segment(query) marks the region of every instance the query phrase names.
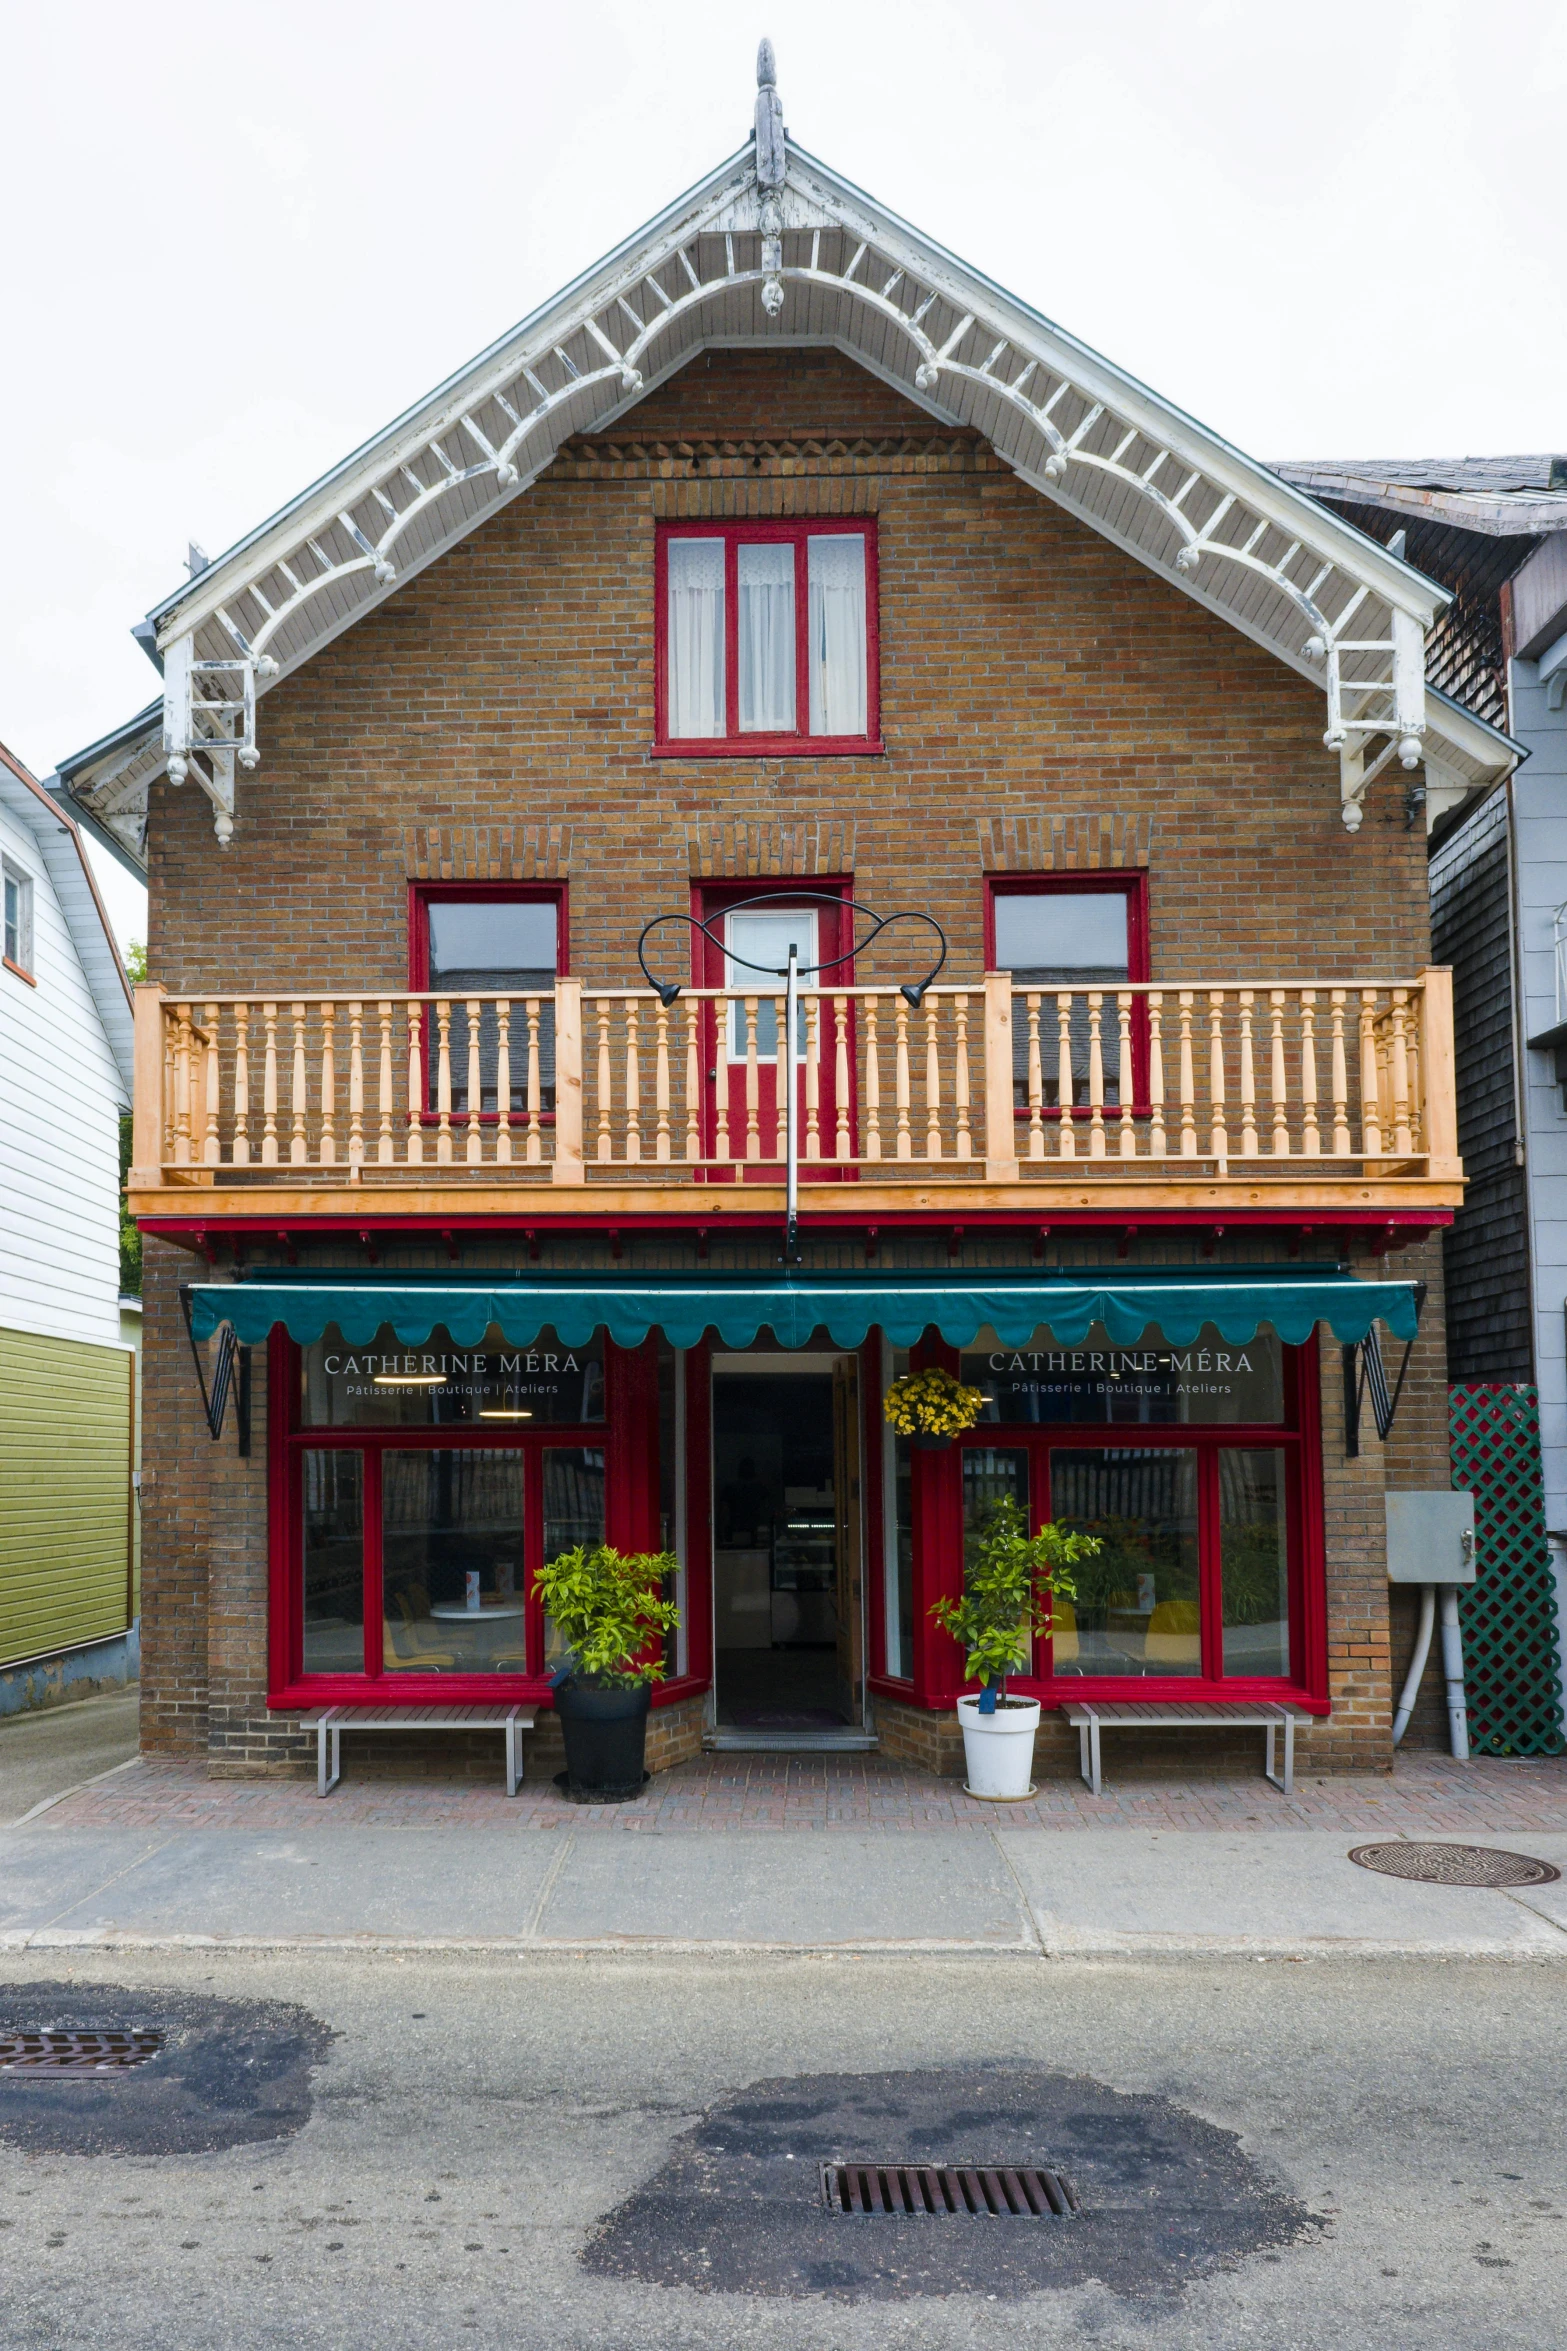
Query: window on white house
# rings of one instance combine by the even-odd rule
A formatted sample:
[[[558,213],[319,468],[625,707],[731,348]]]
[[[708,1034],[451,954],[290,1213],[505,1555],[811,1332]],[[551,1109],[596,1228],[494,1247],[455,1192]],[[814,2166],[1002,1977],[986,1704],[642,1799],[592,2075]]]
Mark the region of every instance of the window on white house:
[[[33,885],[31,877],[6,859],[0,866],[0,873],[3,877],[3,952],[6,961],[30,975],[33,964]]]

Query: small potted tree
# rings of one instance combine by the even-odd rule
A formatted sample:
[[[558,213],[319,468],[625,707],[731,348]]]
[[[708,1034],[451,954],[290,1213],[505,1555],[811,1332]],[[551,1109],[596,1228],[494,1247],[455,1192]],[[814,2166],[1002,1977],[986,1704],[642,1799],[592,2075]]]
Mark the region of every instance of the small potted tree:
[[[1048,1523],[1031,1537],[1017,1501],[1006,1495],[989,1506],[967,1562],[963,1599],[939,1599],[929,1612],[945,1631],[965,1645],[965,1677],[981,1682],[979,1694],[959,1698],[958,1711],[964,1739],[968,1794],[993,1800],[1021,1800],[1030,1794],[1034,1741],[1041,1709],[1038,1700],[1006,1695],[1007,1676],[1028,1666],[1032,1632],[1048,1626],[1051,1598],[1074,1596],[1073,1564],[1099,1550],[1097,1539]]]
[[[678,1626],[678,1609],[663,1593],[679,1567],[672,1553],[623,1554],[608,1544],[578,1545],[544,1566],[536,1582],[545,1610],[572,1655],[568,1672],[556,1683],[555,1700],[568,1759],[564,1781],[568,1794],[601,1801],[623,1800],[639,1793],[646,1779],[645,1748],[651,1685],[664,1677],[665,1667],[654,1645]]]
[[[951,1373],[939,1366],[901,1375],[889,1385],[883,1410],[889,1424],[919,1449],[943,1449],[975,1424],[986,1400],[980,1389],[960,1383]]]

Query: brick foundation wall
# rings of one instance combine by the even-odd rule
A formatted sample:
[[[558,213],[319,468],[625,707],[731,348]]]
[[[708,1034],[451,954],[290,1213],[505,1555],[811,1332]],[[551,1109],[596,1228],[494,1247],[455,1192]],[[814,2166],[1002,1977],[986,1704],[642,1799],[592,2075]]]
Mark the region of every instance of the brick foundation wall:
[[[1026,487],[975,436],[949,432],[835,352],[713,353],[694,362],[598,440],[570,444],[537,484],[264,697],[259,770],[240,779],[236,837],[219,853],[203,795],[157,783],[150,816],[149,971],[175,990],[403,987],[411,872],[551,871],[568,880],[572,969],[589,982],[624,984],[647,916],[686,905],[692,870],[798,871],[799,843],[852,873],[869,904],[928,906],[949,934],[953,978],[982,970],[983,873],[1006,842],[1019,863],[1148,860],[1152,976],[1166,981],[1291,970],[1409,974],[1429,959],[1424,840],[1403,826],[1400,777],[1375,785],[1357,837],[1339,822],[1336,762],[1323,752],[1321,692]],[[874,512],[879,538],[883,758],[653,760],[653,548],[659,512]],[[206,1436],[175,1289],[200,1263],[149,1240],[145,1345],[143,1730],[150,1752],[208,1754],[218,1772],[299,1768],[301,1735],[265,1711],[265,1365],[256,1351],[255,1453],[247,1464]],[[1372,1433],[1359,1463],[1343,1464],[1337,1352],[1325,1346],[1323,1381],[1336,1722],[1322,1746],[1336,1761],[1385,1763],[1393,1670],[1380,1515],[1384,1464]],[[1418,1267],[1437,1283],[1385,1474],[1409,1483],[1446,1483],[1433,1437],[1441,1271],[1433,1248]],[[862,959],[862,980],[905,977],[892,947]],[[660,1755],[699,1734],[659,1714]],[[401,1768],[429,1743],[390,1741]]]

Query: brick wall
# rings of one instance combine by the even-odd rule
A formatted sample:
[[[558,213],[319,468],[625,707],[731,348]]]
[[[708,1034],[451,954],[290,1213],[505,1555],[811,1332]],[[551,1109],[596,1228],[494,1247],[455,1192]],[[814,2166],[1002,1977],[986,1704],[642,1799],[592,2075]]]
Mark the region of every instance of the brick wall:
[[[1403,826],[1399,779],[1375,787],[1358,837],[1341,827],[1335,762],[1323,751],[1321,692],[1017,481],[976,436],[947,431],[835,353],[716,353],[696,361],[600,440],[570,444],[540,482],[264,698],[259,771],[241,778],[234,844],[220,853],[199,791],[155,786],[150,827],[149,970],[176,989],[403,986],[408,878],[432,861],[483,871],[500,855],[568,875],[573,968],[589,981],[624,984],[647,915],[685,906],[692,868],[740,841],[751,871],[839,842],[867,902],[927,906],[950,933],[953,977],[982,969],[982,873],[1008,841],[1022,864],[1081,863],[1085,841],[1149,863],[1153,977],[1415,970],[1429,958],[1424,841]],[[883,758],[654,761],[652,575],[657,514],[738,511],[874,513],[879,542]],[[247,1465],[206,1438],[174,1293],[177,1254],[148,1243],[143,1722],[150,1748],[209,1753],[219,1771],[298,1767],[298,1735],[264,1718],[264,1382],[258,1357],[256,1455]],[[1385,1760],[1390,1636],[1380,1557],[1381,1455],[1337,1467],[1329,1437],[1329,1544],[1344,1722],[1335,1753]],[[1426,1390],[1389,1457],[1413,1483],[1439,1482]],[[903,976],[890,953],[864,959],[862,978]],[[1323,1369],[1329,1428],[1338,1409],[1336,1355]]]

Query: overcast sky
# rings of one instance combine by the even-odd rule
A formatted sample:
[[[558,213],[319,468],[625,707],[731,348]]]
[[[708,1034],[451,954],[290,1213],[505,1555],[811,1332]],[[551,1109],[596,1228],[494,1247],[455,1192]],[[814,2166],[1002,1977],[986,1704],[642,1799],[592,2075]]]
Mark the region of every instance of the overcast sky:
[[[757,37],[773,36],[787,127],[804,147],[1244,448],[1266,458],[1567,451],[1567,312],[1559,269],[1567,0],[1184,0],[800,0],[594,1],[594,5],[326,0],[164,0],[158,9],[57,0],[7,11],[0,39],[10,229],[3,264],[0,736],[40,775],[151,700],[158,683],[128,628],[181,577],[189,539],[215,555],[741,144],[750,128]],[[140,893],[114,881],[115,919],[136,933]]]

